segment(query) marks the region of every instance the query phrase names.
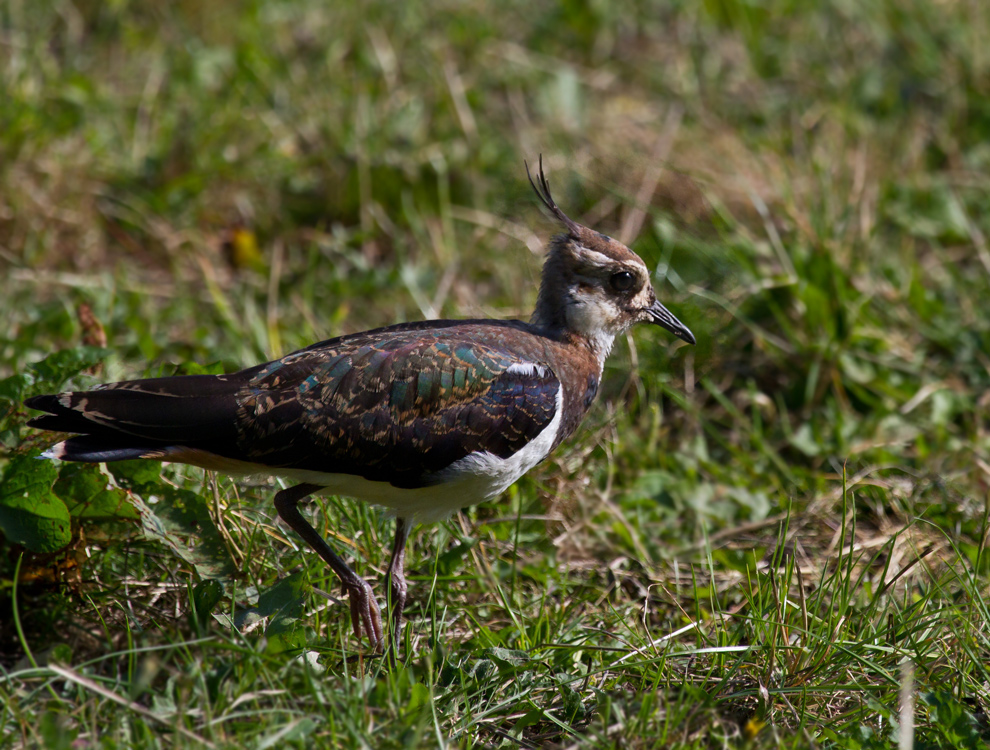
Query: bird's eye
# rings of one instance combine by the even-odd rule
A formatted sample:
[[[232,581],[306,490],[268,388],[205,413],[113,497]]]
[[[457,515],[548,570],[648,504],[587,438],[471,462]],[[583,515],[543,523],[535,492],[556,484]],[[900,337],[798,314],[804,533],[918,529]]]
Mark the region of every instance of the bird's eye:
[[[621,271],[614,274],[610,277],[610,285],[615,291],[622,292],[628,291],[634,286],[635,278],[631,272],[625,271]]]

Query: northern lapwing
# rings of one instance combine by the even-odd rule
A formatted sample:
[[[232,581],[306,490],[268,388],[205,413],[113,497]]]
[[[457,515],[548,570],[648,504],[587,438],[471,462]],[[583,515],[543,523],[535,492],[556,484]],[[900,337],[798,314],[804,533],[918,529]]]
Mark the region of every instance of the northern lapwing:
[[[541,162],[537,181],[526,171],[535,193],[565,230],[549,242],[535,310],[530,321],[477,319],[413,322],[337,337],[234,374],[177,376],[105,384],[86,391],[37,396],[24,403],[47,413],[28,422],[35,428],[76,434],[43,454],[54,459],[96,463],[140,458],[183,463],[227,473],[266,473],[296,482],[273,499],[279,516],[323,558],[340,579],[349,599],[353,629],[358,639],[364,631],[378,653],[386,646],[381,614],[370,585],[356,574],[301,514],[296,504],[314,492],[346,496],[382,506],[396,517],[396,531],[387,573],[393,637],[397,632],[408,590],[403,571],[405,546],[412,524],[442,520],[460,508],[495,497],[542,460],[576,429],[596,398],[605,361],[616,337],[637,322],[656,323],[691,345],[694,334],[657,300],[645,262],[621,242],[573,222],[554,202]]]

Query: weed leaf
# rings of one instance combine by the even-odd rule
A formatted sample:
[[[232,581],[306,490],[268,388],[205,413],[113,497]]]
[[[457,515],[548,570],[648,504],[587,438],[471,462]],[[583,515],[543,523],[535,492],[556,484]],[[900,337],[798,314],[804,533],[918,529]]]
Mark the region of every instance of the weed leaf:
[[[57,467],[51,461],[40,461],[33,457],[17,456],[12,458],[4,473],[0,488],[0,529],[9,541],[22,545],[32,552],[43,553],[55,552],[67,545],[71,539],[70,512],[52,490],[57,474]]]

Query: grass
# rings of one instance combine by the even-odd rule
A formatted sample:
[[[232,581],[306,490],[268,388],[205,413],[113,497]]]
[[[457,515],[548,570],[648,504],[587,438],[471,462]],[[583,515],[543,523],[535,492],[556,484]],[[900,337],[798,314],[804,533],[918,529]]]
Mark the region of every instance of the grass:
[[[990,92],[989,11],[981,3],[887,0],[814,7],[788,2],[335,4],[295,1],[146,4],[13,0],[0,10],[0,311],[8,332],[0,341],[0,519],[8,536],[0,568],[0,747],[54,747],[750,747],[984,747],[990,734],[988,657],[990,313],[987,309]],[[700,339],[691,349],[652,329],[621,340],[607,366],[601,401],[577,435],[500,499],[413,534],[409,554],[411,597],[398,665],[363,658],[325,567],[273,518],[274,483],[237,481],[175,466],[60,467],[32,460],[47,438],[26,428],[22,397],[56,388],[160,373],[233,370],[337,334],[424,316],[527,317],[535,296],[542,242],[555,230],[536,208],[521,164],[543,152],[558,202],[575,218],[627,240],[654,269],[659,294]],[[316,524],[379,589],[392,527],[377,511],[332,498],[315,505]],[[50,510],[48,543],[15,544],[11,517],[23,495],[28,516]]]

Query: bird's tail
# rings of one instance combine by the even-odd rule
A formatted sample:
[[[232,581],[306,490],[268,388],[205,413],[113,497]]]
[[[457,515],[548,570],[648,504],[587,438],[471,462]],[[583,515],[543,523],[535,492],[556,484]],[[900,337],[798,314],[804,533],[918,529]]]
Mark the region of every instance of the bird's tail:
[[[36,396],[25,401],[25,406],[48,413],[29,420],[28,425],[40,429],[77,434],[49,449],[44,455],[68,461],[101,462],[143,458],[167,458],[178,449],[210,450],[212,446],[235,442],[236,392],[241,385],[239,374],[231,375],[191,375],[130,381],[102,385],[92,390]]]

